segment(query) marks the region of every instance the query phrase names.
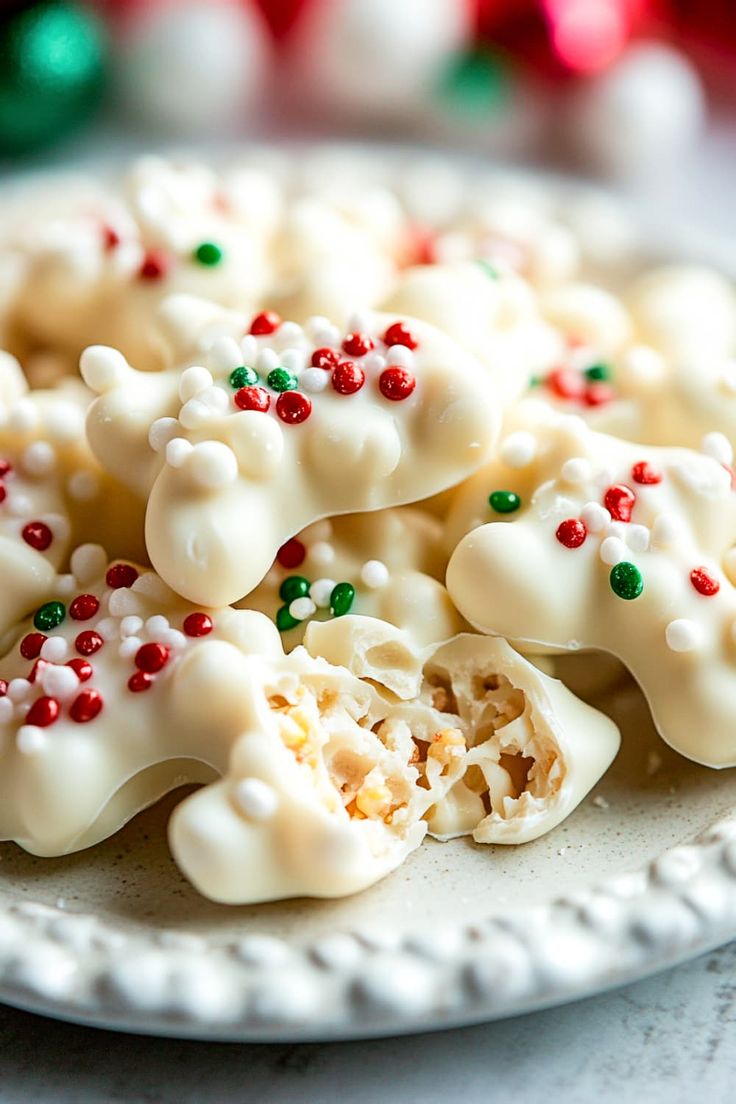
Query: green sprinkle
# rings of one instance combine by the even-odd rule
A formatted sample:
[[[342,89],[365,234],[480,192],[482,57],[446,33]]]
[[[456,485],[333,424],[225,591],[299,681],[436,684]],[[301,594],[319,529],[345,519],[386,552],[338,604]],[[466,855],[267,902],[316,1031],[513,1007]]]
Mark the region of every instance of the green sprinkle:
[[[333,589],[330,596],[330,606],[334,616],[338,617],[347,614],[352,607],[355,596],[355,587],[348,582],[339,582]]]
[[[283,580],[279,589],[279,595],[281,599],[287,606],[294,600],[308,595],[310,587],[310,583],[306,578],[296,575],[292,575]]]
[[[275,621],[279,632],[285,632],[297,626],[300,622],[290,614],[288,607],[284,605],[277,612]]]
[[[296,376],[283,367],[278,367],[269,372],[267,378],[267,384],[273,390],[279,392],[283,392],[291,390],[296,390],[298,385]]]
[[[512,491],[504,490],[496,490],[490,494],[488,502],[494,512],[502,514],[507,514],[512,513],[519,509],[521,505],[521,497]]]
[[[495,280],[499,278],[499,274],[497,268],[487,260],[482,258],[477,258],[475,262],[488,277]]]
[[[259,380],[258,373],[252,368],[245,366],[239,366],[232,371],[229,377],[229,383],[233,389],[238,390],[243,387],[255,385]]]
[[[534,375],[529,378],[529,387],[534,388],[541,386],[544,381],[541,377]]]
[[[59,601],[50,601],[41,606],[37,611],[34,617],[34,624],[35,628],[42,631],[46,631],[54,629],[64,621],[66,614],[66,609],[63,603]]]
[[[612,375],[612,371],[610,366],[604,363],[599,363],[589,366],[585,371],[585,376],[592,381],[606,381],[611,379]]]
[[[216,243],[210,242],[203,242],[194,250],[194,259],[201,264],[207,266],[214,266],[220,263],[223,257],[223,251]]]
[[[642,575],[638,568],[632,562],[622,561],[615,565],[610,572],[610,584],[613,591],[617,596],[625,600],[632,600],[638,598],[642,593],[644,586]]]

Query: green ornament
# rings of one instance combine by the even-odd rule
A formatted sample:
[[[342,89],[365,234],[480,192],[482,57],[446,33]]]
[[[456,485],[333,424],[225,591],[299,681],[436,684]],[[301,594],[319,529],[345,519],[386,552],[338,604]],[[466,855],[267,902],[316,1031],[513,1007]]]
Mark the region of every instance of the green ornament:
[[[588,367],[585,371],[585,376],[592,381],[606,381],[610,380],[612,373],[611,367],[604,363],[598,363]]]
[[[287,606],[294,600],[308,595],[310,587],[309,581],[301,576],[295,575],[290,576],[283,580],[279,589],[279,595],[281,599]]]
[[[287,632],[301,623],[291,615],[287,606],[283,606],[277,611],[276,618],[276,625],[279,632]]]
[[[36,629],[43,631],[48,631],[57,627],[64,621],[66,614],[66,609],[63,603],[59,601],[50,601],[41,606],[36,612],[33,623]]]
[[[334,616],[338,617],[347,614],[352,607],[355,596],[355,587],[348,582],[339,582],[333,589],[330,596],[330,606]]]
[[[223,260],[223,251],[220,246],[212,242],[203,242],[194,250],[194,259],[201,264],[205,266],[216,266]]]
[[[505,490],[496,490],[489,495],[489,504],[494,512],[502,514],[507,514],[512,513],[519,509],[521,505],[521,497],[514,492]]]
[[[638,598],[642,593],[644,586],[642,575],[638,568],[632,562],[622,561],[615,565],[610,572],[610,584],[613,591],[618,597],[628,601]]]
[[[278,367],[269,372],[267,378],[267,384],[273,390],[279,392],[283,392],[297,389],[298,382],[296,376],[289,372],[286,368]]]
[[[100,104],[105,77],[106,43],[101,23],[88,8],[68,0],[45,0],[27,6],[0,22],[0,153],[9,154],[31,151],[56,140],[75,128]]]
[[[258,373],[252,368],[245,366],[239,366],[232,371],[229,377],[229,383],[233,389],[238,390],[243,387],[255,385],[259,379]]]

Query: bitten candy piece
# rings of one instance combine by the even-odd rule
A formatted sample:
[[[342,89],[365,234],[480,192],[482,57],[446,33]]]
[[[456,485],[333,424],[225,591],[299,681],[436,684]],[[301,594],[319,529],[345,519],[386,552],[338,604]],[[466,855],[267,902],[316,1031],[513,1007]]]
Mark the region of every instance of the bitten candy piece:
[[[221,325],[209,324],[203,337],[205,365],[188,363],[157,374],[136,372],[115,350],[92,346],[80,363],[86,383],[101,396],[90,407],[86,425],[90,443],[101,464],[147,499],[146,548],[157,571],[174,590],[193,601],[216,605],[236,601],[255,587],[265,575],[281,546],[301,529],[321,517],[412,502],[453,485],[482,464],[492,448],[498,428],[498,402],[481,365],[453,341],[426,323],[390,315],[356,318],[346,333],[317,318],[303,328],[264,311],[250,321],[246,338],[232,316],[223,313]],[[168,332],[191,331],[192,300],[175,297],[163,305],[163,316]]]
[[[580,419],[558,416],[532,403],[525,431],[536,447],[528,449],[533,479],[529,481],[519,465],[519,506],[499,523],[490,506],[487,523],[469,531],[452,554],[446,584],[461,613],[479,630],[561,650],[600,649],[620,657],[643,687],[660,733],[671,746],[696,762],[721,767],[736,763],[736,734],[732,720],[736,696],[736,605],[734,547],[736,540],[736,501],[731,472],[714,458],[684,449],[649,448],[593,433]],[[483,475],[474,478],[472,494],[478,494]],[[491,496],[496,489],[491,483],[485,489]]]

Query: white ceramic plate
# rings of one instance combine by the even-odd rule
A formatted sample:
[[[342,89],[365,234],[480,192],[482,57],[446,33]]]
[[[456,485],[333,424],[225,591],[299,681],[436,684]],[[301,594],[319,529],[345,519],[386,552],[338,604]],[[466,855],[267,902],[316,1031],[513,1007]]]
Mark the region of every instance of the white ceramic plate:
[[[106,1027],[199,1038],[296,1041],[417,1031],[497,1018],[573,999],[650,974],[736,936],[736,777],[734,772],[716,772],[684,762],[657,740],[639,691],[624,677],[598,704],[613,714],[624,731],[624,748],[610,772],[572,817],[549,836],[522,847],[482,847],[463,840],[442,844],[429,841],[396,873],[360,896],[336,902],[305,900],[246,908],[221,907],[199,897],[174,868],[165,843],[165,824],[174,795],[95,849],[60,859],[36,859],[11,844],[0,845],[0,1000],[43,1013]],[[380,155],[392,174],[402,171],[398,158]],[[555,184],[570,202],[570,185]],[[377,154],[364,161],[374,172]]]

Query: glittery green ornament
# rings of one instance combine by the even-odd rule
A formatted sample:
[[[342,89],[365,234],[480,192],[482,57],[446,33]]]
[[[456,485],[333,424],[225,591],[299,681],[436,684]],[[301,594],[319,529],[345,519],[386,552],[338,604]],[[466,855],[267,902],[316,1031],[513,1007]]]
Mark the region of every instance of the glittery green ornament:
[[[59,601],[50,601],[41,606],[36,612],[33,623],[36,629],[43,631],[47,631],[52,630],[60,625],[64,621],[66,614],[66,609],[64,604]]]
[[[32,150],[54,141],[73,129],[99,105],[103,89],[106,46],[102,25],[88,8],[68,0],[44,0],[30,5],[16,5],[20,10],[0,21],[0,153],[11,154]]]
[[[330,606],[334,616],[338,617],[347,614],[352,607],[355,596],[355,587],[348,582],[340,582],[333,588],[330,598]]]
[[[512,513],[519,509],[521,505],[521,497],[514,492],[506,490],[496,490],[489,495],[489,504],[494,512],[504,514]]]
[[[309,595],[310,584],[308,580],[301,576],[296,575],[285,578],[281,584],[279,591],[280,599],[288,606],[293,600]]]
[[[243,387],[255,385],[259,379],[258,373],[252,368],[245,366],[239,366],[232,371],[229,377],[229,384],[233,389],[238,390]]]
[[[273,390],[279,392],[283,392],[296,389],[298,384],[296,376],[283,367],[278,367],[269,372],[267,378],[267,384]]]
[[[638,598],[642,593],[644,586],[642,575],[638,568],[632,562],[622,561],[615,565],[610,572],[610,584],[613,591],[618,597],[628,601]]]
[[[198,246],[194,252],[194,259],[203,266],[214,266],[220,263],[223,258],[223,251],[220,246],[213,242],[203,242]]]
[[[277,611],[276,618],[276,626],[280,632],[286,632],[300,624],[299,620],[292,616],[287,606],[283,606]]]

